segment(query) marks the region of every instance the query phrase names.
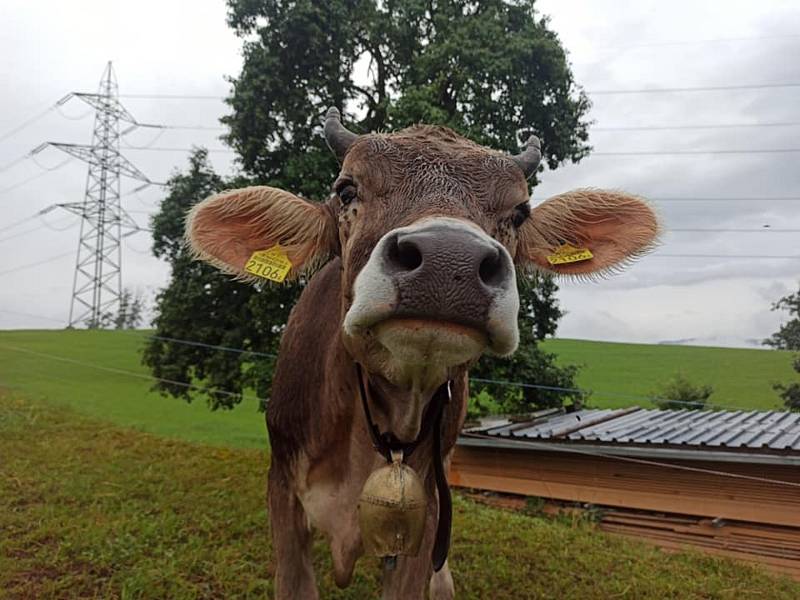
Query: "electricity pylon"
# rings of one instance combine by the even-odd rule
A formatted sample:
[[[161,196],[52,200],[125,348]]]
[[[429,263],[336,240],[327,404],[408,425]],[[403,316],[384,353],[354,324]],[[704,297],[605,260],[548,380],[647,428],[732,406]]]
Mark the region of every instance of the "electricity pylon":
[[[73,327],[83,324],[91,328],[100,327],[102,315],[118,311],[122,292],[121,239],[141,229],[122,207],[120,201],[120,179],[123,175],[148,184],[153,183],[120,153],[120,120],[135,126],[139,125],[135,119],[119,102],[117,81],[110,60],[104,71],[97,94],[73,92],[62,99],[60,105],[75,96],[96,109],[92,145],[48,142],[35,149],[35,153],[48,146],[53,146],[87,163],[89,167],[83,202],[64,203],[57,205],[81,217],[81,224],[68,326]]]

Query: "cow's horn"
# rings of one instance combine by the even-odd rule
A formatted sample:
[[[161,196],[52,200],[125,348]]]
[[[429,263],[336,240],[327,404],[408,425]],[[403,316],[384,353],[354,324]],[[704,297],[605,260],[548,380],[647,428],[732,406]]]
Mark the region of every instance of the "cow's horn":
[[[336,107],[330,107],[327,112],[324,125],[324,133],[328,146],[334,153],[339,161],[342,162],[349,148],[358,136],[344,127],[341,122],[341,115],[339,111]]]
[[[527,178],[530,178],[536,171],[542,157],[541,150],[541,143],[538,137],[531,135],[526,142],[524,150],[520,153],[510,157],[522,170]]]

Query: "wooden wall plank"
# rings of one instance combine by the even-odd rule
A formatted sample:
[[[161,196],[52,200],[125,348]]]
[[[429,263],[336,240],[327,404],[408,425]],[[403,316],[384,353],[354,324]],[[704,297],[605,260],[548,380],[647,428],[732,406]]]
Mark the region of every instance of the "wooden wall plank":
[[[617,461],[608,458],[539,451],[525,451],[457,446],[451,462],[450,479],[452,485],[595,504],[790,526],[800,526],[800,489],[773,484]],[[728,463],[707,463],[668,461],[675,464],[687,464],[703,468],[795,482],[800,483],[800,470],[790,467]]]

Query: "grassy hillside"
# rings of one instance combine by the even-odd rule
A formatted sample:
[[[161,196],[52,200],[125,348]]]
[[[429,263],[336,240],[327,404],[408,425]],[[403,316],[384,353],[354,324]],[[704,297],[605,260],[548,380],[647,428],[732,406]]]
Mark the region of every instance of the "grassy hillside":
[[[4,598],[78,598],[199,599],[271,597],[274,564],[264,500],[267,454],[264,450],[219,448],[175,441],[112,426],[48,402],[29,400],[18,392],[0,392],[0,595]],[[800,597],[800,584],[772,576],[755,567],[693,553],[665,554],[652,548],[602,534],[587,522],[533,518],[472,504],[456,494],[451,566],[459,599],[597,598],[787,600]],[[378,561],[361,559],[351,588],[339,591],[333,583],[329,552],[319,540],[312,554],[323,598],[358,599],[378,597]],[[115,397],[117,415],[123,414],[121,405],[138,401],[124,392]],[[120,392],[120,387],[111,387],[107,396]],[[42,360],[43,372],[53,365]]]
[[[585,365],[578,378],[579,385],[595,391],[590,404],[605,407],[620,407],[648,403],[633,396],[646,396],[657,389],[661,383],[677,372],[681,372],[692,382],[712,385],[715,391],[709,402],[736,407],[758,409],[780,408],[780,399],[771,387],[773,382],[785,382],[798,378],[791,366],[792,353],[783,351],[685,346],[629,344],[559,339],[546,341],[545,347],[558,355],[561,362]]]
[[[18,390],[31,397],[48,399],[116,424],[164,436],[219,445],[255,448],[265,448],[266,439],[263,415],[258,412],[256,398],[249,398],[233,411],[210,412],[202,400],[190,404],[149,391],[152,383],[145,368],[140,365],[139,353],[147,332],[74,331],[0,331],[0,386]],[[694,382],[712,384],[716,390],[712,399],[714,403],[746,408],[775,408],[779,406],[777,395],[771,388],[772,381],[788,381],[797,376],[791,368],[791,352],[672,346],[621,344],[572,340],[550,340],[545,346],[559,355],[561,361],[586,365],[579,377],[580,386],[593,390],[591,405],[613,407],[648,404],[645,396],[676,371],[681,370]]]
[[[150,391],[153,382],[140,362],[139,353],[146,333],[127,332],[73,330],[69,331],[0,331],[0,386],[20,391],[33,398],[44,398],[116,424],[164,436],[219,445],[258,448],[267,447],[264,418],[255,399],[244,402],[232,411],[211,412],[202,400],[191,404]]]

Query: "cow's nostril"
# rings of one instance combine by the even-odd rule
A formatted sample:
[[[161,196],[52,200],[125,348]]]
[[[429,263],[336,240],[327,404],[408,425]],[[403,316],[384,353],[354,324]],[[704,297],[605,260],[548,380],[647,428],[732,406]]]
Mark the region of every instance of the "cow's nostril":
[[[413,241],[407,240],[395,240],[395,242],[389,245],[388,252],[388,259],[395,271],[405,271],[409,272],[414,270],[421,266],[423,259],[421,251]]]
[[[505,265],[500,253],[497,249],[493,249],[490,253],[486,255],[480,264],[479,269],[479,277],[484,284],[490,287],[500,287],[505,278]]]
[[[411,271],[419,267],[422,263],[422,255],[418,247],[413,242],[400,241],[397,245],[398,254],[397,259],[398,263],[403,266],[406,270]]]

